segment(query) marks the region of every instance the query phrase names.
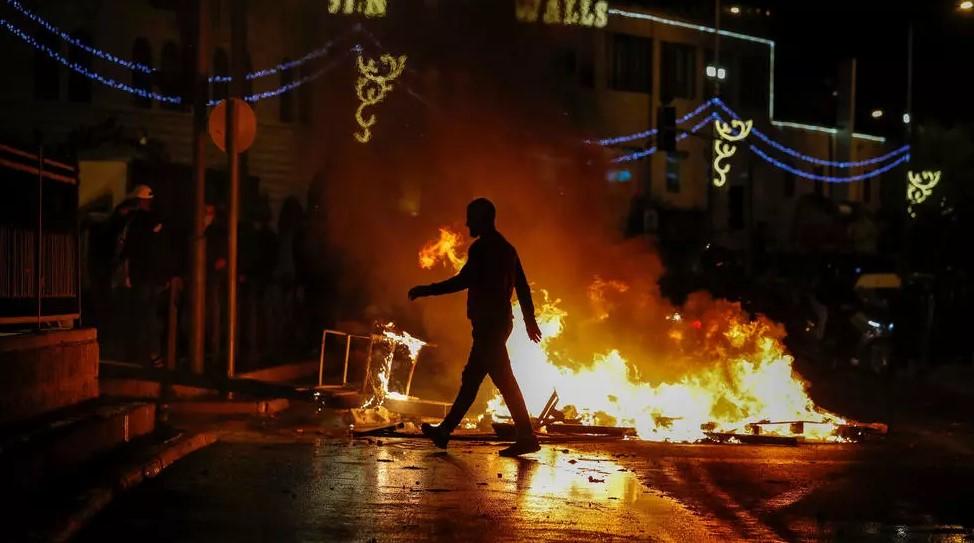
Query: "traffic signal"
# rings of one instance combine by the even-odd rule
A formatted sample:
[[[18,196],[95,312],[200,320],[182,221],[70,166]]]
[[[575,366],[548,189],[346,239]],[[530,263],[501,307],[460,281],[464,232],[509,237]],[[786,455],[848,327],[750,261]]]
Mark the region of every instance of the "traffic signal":
[[[662,106],[658,108],[657,117],[657,149],[661,151],[676,152],[676,111],[674,106]]]

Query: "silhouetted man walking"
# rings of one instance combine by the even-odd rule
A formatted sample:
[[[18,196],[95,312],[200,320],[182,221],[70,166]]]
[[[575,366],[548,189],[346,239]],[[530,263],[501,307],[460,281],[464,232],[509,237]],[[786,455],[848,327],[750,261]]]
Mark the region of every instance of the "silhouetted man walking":
[[[489,375],[501,393],[514,421],[517,438],[514,444],[500,451],[501,456],[515,456],[538,451],[540,447],[534,433],[522,394],[513,374],[505,342],[512,331],[513,317],[511,302],[512,293],[516,290],[529,337],[534,342],[540,341],[541,333],[534,316],[534,307],[526,277],[515,249],[495,228],[495,209],[493,204],[485,198],[479,198],[468,204],[466,224],[472,237],[479,238],[470,246],[467,262],[457,275],[442,282],[414,287],[408,293],[410,300],[425,296],[434,296],[468,290],[467,315],[472,325],[473,344],[467,364],[463,371],[460,390],[449,412],[439,426],[422,425],[422,432],[440,448],[446,448],[450,436],[474,401],[484,377]]]

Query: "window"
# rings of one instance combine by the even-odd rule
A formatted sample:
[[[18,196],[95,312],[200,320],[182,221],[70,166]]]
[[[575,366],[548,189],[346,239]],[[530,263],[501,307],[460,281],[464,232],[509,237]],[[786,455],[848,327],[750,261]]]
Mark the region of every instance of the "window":
[[[153,65],[151,45],[147,39],[143,37],[139,37],[134,41],[132,53],[133,61],[150,67]],[[152,75],[134,69],[131,74],[132,86],[139,89],[151,90],[152,86]],[[138,107],[148,109],[152,107],[152,100],[138,95],[133,95],[133,103]]]
[[[784,186],[783,184],[784,189],[783,192],[785,197],[792,197],[795,195],[796,185],[796,178],[794,174],[789,172],[784,172]]]
[[[68,97],[71,102],[90,103],[92,96],[92,81],[84,75],[74,70],[69,71],[68,86]],[[90,70],[92,61],[90,53],[80,47],[72,46],[69,50],[69,60],[72,64],[76,64],[82,68]],[[82,42],[92,44],[92,39],[91,34],[83,30],[79,30],[74,33],[75,37]]]
[[[862,201],[865,203],[870,203],[872,199],[872,178],[868,178],[863,181],[862,188]]]
[[[164,45],[162,50],[159,74],[159,89],[161,93],[166,96],[178,96],[182,95],[181,88],[181,64],[179,48],[173,41],[167,41]],[[182,105],[163,102],[162,107],[168,109],[181,109]]]
[[[285,123],[289,123],[293,121],[294,114],[293,110],[294,108],[293,93],[288,91],[279,95],[279,117],[281,122]],[[286,68],[280,72],[280,85],[282,88],[293,83],[294,79],[294,68]],[[285,57],[281,63],[287,65],[291,60]]]
[[[612,34],[609,50],[610,59],[609,64],[609,88],[614,90],[649,93],[651,89],[652,60],[652,39],[622,34]]]
[[[687,158],[687,152],[670,152],[666,154],[666,191],[672,193],[680,193],[681,162]]]
[[[39,100],[58,100],[60,96],[60,69],[58,63],[39,48],[35,48],[34,53],[34,97]],[[38,42],[56,52],[60,51],[60,41],[51,34],[44,32],[36,33]]]
[[[214,53],[212,70],[211,71],[213,77],[217,77],[224,78],[230,75],[229,58],[225,49],[221,48],[217,48]],[[226,99],[229,95],[229,83],[223,79],[216,81],[211,81],[210,86],[210,92],[211,100],[218,101]]]
[[[661,95],[664,103],[673,98],[682,98],[691,99],[695,98],[696,66],[696,52],[693,46],[673,43],[663,42],[661,52],[661,68],[662,86]]]

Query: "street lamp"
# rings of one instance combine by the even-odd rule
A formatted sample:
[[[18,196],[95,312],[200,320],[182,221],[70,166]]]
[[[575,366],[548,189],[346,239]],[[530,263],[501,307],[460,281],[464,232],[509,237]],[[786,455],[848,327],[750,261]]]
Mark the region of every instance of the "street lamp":
[[[884,114],[883,110],[879,109],[878,109],[871,111],[871,117],[875,119],[877,119],[882,118]]]
[[[711,79],[725,80],[727,73],[725,68],[721,67],[717,67],[712,65],[707,65],[705,72],[707,77]]]
[[[958,4],[959,9],[962,10],[967,11],[971,11],[974,7],[974,0],[964,0]]]
[[[741,10],[742,9],[738,6],[734,5],[729,8],[730,13],[736,15],[740,14]],[[967,3],[973,3],[971,2],[964,2]]]
[[[908,125],[911,121],[911,117],[910,113],[904,113],[902,117],[903,123]]]

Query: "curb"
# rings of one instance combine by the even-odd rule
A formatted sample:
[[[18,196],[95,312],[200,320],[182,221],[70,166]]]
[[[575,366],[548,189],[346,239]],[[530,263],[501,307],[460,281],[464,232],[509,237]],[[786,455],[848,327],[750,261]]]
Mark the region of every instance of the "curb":
[[[290,404],[288,399],[279,398],[271,400],[234,400],[230,401],[218,400],[211,401],[201,400],[174,401],[163,404],[163,409],[167,414],[179,416],[198,415],[221,416],[259,416],[263,417],[275,415],[289,408]]]
[[[217,441],[216,435],[208,433],[181,434],[165,442],[162,447],[148,459],[144,459],[112,471],[100,483],[79,496],[78,505],[75,509],[55,521],[53,528],[43,535],[44,541],[65,542],[72,538],[117,497],[138,485],[148,478],[153,478],[160,474],[165,468],[184,457]]]

